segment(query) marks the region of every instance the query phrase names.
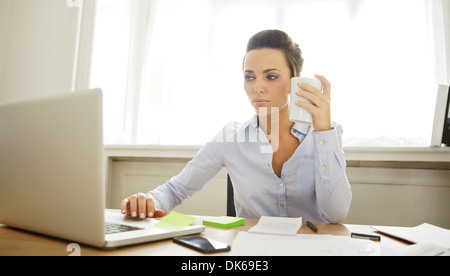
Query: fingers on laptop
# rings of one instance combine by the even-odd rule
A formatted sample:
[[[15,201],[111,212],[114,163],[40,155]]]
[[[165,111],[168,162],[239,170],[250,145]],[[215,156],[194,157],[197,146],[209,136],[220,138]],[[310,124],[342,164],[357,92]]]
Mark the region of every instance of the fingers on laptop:
[[[131,196],[123,200],[121,204],[121,210],[122,214],[127,214],[133,217],[145,218],[150,217],[160,217],[165,215],[165,212],[161,210],[155,209],[154,201],[152,196],[148,194],[139,193]]]

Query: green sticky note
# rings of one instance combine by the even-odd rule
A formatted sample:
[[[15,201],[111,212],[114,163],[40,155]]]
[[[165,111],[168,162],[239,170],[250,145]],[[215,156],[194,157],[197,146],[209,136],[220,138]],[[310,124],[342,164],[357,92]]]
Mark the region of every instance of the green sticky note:
[[[187,226],[193,223],[197,218],[189,216],[176,212],[172,211],[161,220],[161,221],[154,225],[154,227],[155,227],[169,231],[177,231],[183,229]]]
[[[227,228],[239,226],[245,224],[245,220],[244,218],[234,217],[224,216],[220,216],[222,217],[217,217],[205,219],[203,220],[203,224],[205,225],[218,227],[223,228]]]

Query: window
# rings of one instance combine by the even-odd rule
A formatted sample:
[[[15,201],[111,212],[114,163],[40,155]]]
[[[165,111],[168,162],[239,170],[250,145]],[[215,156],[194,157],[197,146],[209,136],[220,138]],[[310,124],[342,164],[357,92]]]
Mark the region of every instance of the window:
[[[315,1],[303,0],[156,0],[152,1],[98,0],[91,82],[91,86],[104,89],[105,107],[105,144],[120,144],[202,145],[230,121],[246,121],[252,116],[253,110],[243,90],[243,75],[241,69],[247,41],[255,33],[264,29],[283,29],[298,43],[306,59],[302,76],[312,76],[315,72],[325,75],[332,83],[332,119],[344,126],[344,146],[429,146],[431,137],[437,87],[433,33],[431,26],[429,0],[319,0]]]

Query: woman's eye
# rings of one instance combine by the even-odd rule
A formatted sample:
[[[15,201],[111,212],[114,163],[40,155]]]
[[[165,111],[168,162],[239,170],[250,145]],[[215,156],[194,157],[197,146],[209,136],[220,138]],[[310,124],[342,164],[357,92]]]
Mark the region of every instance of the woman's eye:
[[[255,78],[255,77],[251,75],[247,75],[246,77],[245,75],[245,80],[250,81],[254,80]]]
[[[267,79],[272,80],[274,80],[278,78],[278,76],[276,75],[269,75],[268,74]]]

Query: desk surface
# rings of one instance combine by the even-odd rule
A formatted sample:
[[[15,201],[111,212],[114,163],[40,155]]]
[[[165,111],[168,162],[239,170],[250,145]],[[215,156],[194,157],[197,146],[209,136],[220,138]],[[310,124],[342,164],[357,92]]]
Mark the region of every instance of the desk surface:
[[[59,256],[67,256],[71,254],[66,248],[71,242],[12,228],[0,224],[0,256],[40,256],[44,255]],[[82,256],[125,256],[130,255],[137,256],[141,255],[146,256],[197,256],[203,254],[188,248],[173,243],[171,239],[115,249],[99,249],[84,245],[80,245],[80,252]],[[375,232],[370,226],[315,223],[318,229],[318,234],[329,234],[343,236],[350,236],[351,232],[374,234],[382,236],[380,246],[403,247],[407,245],[401,241]],[[230,245],[240,231],[247,231],[257,223],[258,219],[246,219],[246,225],[227,229],[223,229],[207,226],[205,230],[201,235],[215,240],[224,242]],[[316,234],[304,223],[298,233],[303,234]],[[213,256],[227,255],[229,253],[221,253],[213,254]],[[199,216],[199,219],[194,223],[200,223],[203,217]]]

